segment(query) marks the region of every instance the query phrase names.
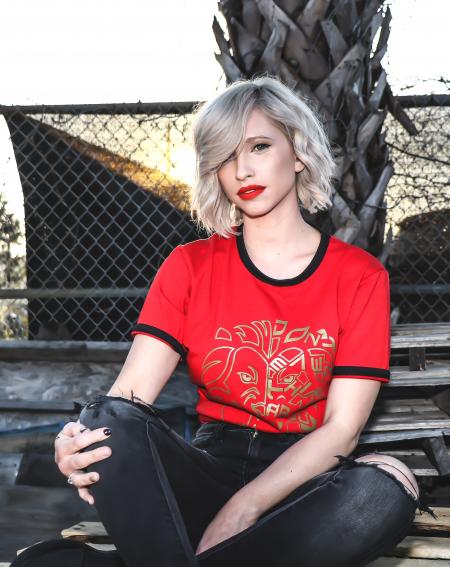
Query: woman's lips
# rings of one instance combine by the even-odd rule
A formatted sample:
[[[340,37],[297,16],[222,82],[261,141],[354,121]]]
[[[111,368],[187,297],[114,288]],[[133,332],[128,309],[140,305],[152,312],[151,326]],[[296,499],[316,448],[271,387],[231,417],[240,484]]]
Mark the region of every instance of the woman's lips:
[[[245,192],[239,192],[238,195],[241,199],[245,200],[249,200],[254,198],[264,191],[265,187],[258,187],[258,188],[246,190]]]

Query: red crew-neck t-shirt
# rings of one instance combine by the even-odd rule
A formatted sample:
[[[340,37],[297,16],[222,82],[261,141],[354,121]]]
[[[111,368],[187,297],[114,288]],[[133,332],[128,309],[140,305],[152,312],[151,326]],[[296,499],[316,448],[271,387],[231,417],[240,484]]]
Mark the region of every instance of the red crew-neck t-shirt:
[[[281,280],[268,277],[257,268],[248,255],[240,227],[241,235],[228,238],[218,235],[177,246],[162,263],[151,285],[131,336],[140,333],[152,336],[171,346],[186,362],[192,382],[197,385],[199,397],[197,408],[200,422],[223,421],[255,428],[261,431],[303,433],[312,431],[323,424],[327,395],[331,380],[338,378],[357,378],[389,382],[390,332],[390,308],[389,275],[381,262],[365,250],[321,231],[320,244],[310,264],[296,277]]]

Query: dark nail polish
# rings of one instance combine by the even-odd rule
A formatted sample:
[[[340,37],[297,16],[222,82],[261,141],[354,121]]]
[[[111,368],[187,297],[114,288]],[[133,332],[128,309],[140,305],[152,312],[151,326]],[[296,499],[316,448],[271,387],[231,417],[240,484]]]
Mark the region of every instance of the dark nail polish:
[[[112,432],[109,428],[106,428],[103,430],[104,434],[104,435],[109,436],[110,436]]]

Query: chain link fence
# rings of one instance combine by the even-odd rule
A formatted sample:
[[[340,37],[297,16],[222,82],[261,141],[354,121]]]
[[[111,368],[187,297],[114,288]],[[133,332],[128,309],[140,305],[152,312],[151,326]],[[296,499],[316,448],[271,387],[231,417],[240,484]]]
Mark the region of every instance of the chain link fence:
[[[1,217],[4,225],[1,258],[0,335],[4,338],[55,339],[106,341],[130,340],[129,332],[137,317],[149,284],[163,260],[176,245],[205,236],[197,232],[188,214],[189,187],[194,177],[194,155],[189,133],[194,103],[133,104],[44,107],[0,107],[7,126],[20,181],[18,187],[23,193],[25,244],[22,256],[15,257],[10,253],[13,218]],[[419,132],[411,137],[394,119],[388,119],[385,128],[396,172],[386,194],[388,258],[387,265],[391,275],[392,304],[398,322],[450,321],[449,304],[449,129],[450,97],[403,97],[402,103]]]
[[[395,171],[386,195],[387,213],[387,249],[389,253],[387,265],[390,274],[391,290],[391,301],[398,323],[409,323],[450,321],[450,114],[450,95],[435,95],[417,97],[411,96],[399,97],[401,103],[417,129],[417,133],[410,137],[390,115],[385,125],[386,137]]]

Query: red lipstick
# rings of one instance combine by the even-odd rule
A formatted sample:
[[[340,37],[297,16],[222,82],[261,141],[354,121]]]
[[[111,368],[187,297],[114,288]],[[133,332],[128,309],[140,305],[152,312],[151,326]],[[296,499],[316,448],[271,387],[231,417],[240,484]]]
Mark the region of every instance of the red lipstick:
[[[248,185],[250,186],[243,187],[239,190],[238,194],[242,199],[247,200],[252,199],[260,194],[265,188],[264,186],[256,185]]]

